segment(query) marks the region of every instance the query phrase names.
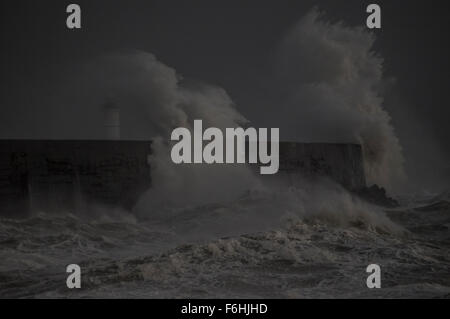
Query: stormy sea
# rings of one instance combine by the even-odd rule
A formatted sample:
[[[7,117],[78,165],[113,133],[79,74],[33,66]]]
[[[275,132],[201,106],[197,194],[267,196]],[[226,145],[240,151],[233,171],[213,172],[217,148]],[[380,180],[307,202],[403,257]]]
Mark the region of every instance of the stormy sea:
[[[399,197],[397,207],[389,209],[366,203],[336,185],[318,186],[305,185],[275,190],[260,189],[248,192],[236,200],[224,203],[175,208],[160,208],[160,212],[144,217],[128,212],[102,207],[91,207],[88,215],[65,211],[55,214],[38,212],[24,219],[0,219],[0,298],[13,298],[450,298],[450,193],[407,196]],[[66,286],[66,265],[77,263],[82,269],[82,288],[70,290]],[[380,265],[382,272],[382,288],[370,290],[366,287],[367,266],[374,263]]]
[[[6,118],[2,135],[35,139],[152,141],[147,155],[151,169],[151,188],[128,210],[88,202],[73,208],[50,211],[37,207],[26,218],[5,218],[0,205],[0,298],[450,298],[450,192],[402,195],[396,189],[448,189],[448,161],[443,154],[449,138],[441,144],[425,137],[426,127],[413,122],[413,103],[394,98],[395,69],[386,73],[387,66],[376,43],[376,34],[328,17],[319,8],[313,8],[274,38],[278,40],[267,45],[267,60],[258,61],[258,72],[248,77],[240,66],[246,62],[227,62],[222,57],[235,56],[240,44],[225,47],[233,48],[233,53],[221,52],[217,70],[206,64],[211,36],[201,40],[199,55],[191,52],[178,61],[193,64],[193,69],[207,68],[227,79],[226,69],[236,68],[230,84],[239,78],[242,84],[230,91],[249,97],[234,99],[221,80],[203,82],[202,72],[186,76],[145,50],[107,51],[74,63],[72,73],[61,67],[61,82],[26,100],[27,116],[35,121],[36,131],[23,130],[25,120],[17,115],[24,111],[11,102],[11,116]],[[196,147],[195,120],[223,132],[229,128],[279,128],[280,135],[258,141],[354,144],[361,148],[361,155],[347,157],[340,151],[332,152],[333,156],[311,156],[303,152],[275,156],[277,162],[294,162],[293,172],[303,167],[302,157],[311,162],[306,173],[319,173],[320,163],[325,157],[330,160],[325,171],[334,171],[337,183],[323,180],[308,181],[295,174],[284,176],[283,164],[274,179],[255,178],[253,168],[237,165],[200,165],[196,159],[177,166],[170,155],[175,127],[194,132],[193,145],[200,158],[204,153]],[[36,147],[27,163],[26,156],[11,156],[12,145],[5,148],[5,172],[14,171],[29,203],[34,202],[33,176],[45,176],[45,196],[61,187],[52,177],[70,176],[68,185],[79,185],[70,189],[83,194],[82,184],[77,173],[52,172],[48,164],[61,150],[52,146],[49,151]],[[64,151],[73,155],[58,156],[55,167],[60,167],[61,158],[72,157],[95,167],[87,178],[96,191],[90,194],[95,199],[99,192],[120,201],[122,193],[111,193],[110,188],[123,190],[133,184],[125,184],[122,177],[112,180],[115,171],[128,166],[130,161],[123,161],[97,173],[97,153],[103,158],[102,149],[79,147]],[[429,80],[432,76],[403,75],[399,79],[414,78],[413,85],[403,91],[427,107],[423,114],[430,114],[429,97],[439,91]],[[396,204],[368,200],[367,196],[348,191],[348,181],[361,180],[357,185],[379,185],[386,188]],[[68,289],[66,266],[74,264],[81,266],[81,289]],[[381,290],[367,288],[367,266],[374,264],[381,266]],[[416,54],[416,40],[410,52],[400,55],[404,69],[412,69],[404,56]],[[405,153],[396,132],[401,131],[406,143]],[[10,177],[5,173],[6,189],[11,188]],[[202,57],[195,68],[192,56]],[[49,76],[35,77],[44,84]],[[18,90],[21,102],[26,90]],[[131,159],[135,151],[126,147]],[[439,119],[446,118],[444,113],[437,113]],[[92,176],[103,175],[91,183]],[[259,65],[267,65],[267,70],[260,70]],[[264,53],[247,54],[253,58]]]

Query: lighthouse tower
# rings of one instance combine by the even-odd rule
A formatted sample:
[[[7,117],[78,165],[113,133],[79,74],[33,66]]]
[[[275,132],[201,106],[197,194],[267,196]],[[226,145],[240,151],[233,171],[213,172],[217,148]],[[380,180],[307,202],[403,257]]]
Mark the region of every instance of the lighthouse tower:
[[[108,140],[120,140],[120,109],[116,104],[109,100],[103,106],[104,117],[105,137]]]

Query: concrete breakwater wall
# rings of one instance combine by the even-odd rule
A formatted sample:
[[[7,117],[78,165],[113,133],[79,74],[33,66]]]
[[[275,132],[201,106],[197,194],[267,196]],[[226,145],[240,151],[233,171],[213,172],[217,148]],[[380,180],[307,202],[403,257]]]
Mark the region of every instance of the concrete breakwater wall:
[[[32,210],[57,211],[76,208],[87,203],[96,203],[130,209],[147,189],[151,187],[151,169],[147,159],[151,152],[151,141],[112,141],[0,140],[0,216],[24,214]],[[351,190],[355,190],[366,187],[361,146],[352,144],[309,144],[284,142],[280,144],[280,174],[296,176],[300,174],[304,176],[327,176]]]
[[[323,176],[328,177],[337,182],[349,190],[355,191],[366,187],[366,179],[364,171],[364,165],[362,149],[360,145],[354,144],[336,144],[314,143],[304,143],[284,142],[280,144],[280,172],[289,175],[299,175],[305,177]]]
[[[143,192],[151,186],[150,168],[147,158],[151,151],[151,143],[147,141],[62,141],[4,140],[0,142],[0,214],[5,215],[15,214],[32,210],[57,211],[64,209],[72,209],[78,205],[93,202],[127,208],[131,208]]]

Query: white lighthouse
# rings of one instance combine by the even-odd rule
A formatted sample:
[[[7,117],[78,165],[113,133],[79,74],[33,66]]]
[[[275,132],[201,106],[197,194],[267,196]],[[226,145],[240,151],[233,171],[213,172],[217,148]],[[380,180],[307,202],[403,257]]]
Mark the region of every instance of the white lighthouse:
[[[103,106],[104,118],[104,125],[105,129],[106,139],[111,140],[120,140],[120,111],[119,107],[111,101],[107,101]]]

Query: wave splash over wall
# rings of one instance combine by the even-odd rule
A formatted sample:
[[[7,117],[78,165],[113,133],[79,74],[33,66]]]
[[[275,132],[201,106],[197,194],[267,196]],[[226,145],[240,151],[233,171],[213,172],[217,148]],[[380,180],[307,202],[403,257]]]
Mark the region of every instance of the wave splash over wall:
[[[297,22],[286,35],[280,45],[278,51],[274,77],[281,86],[273,85],[278,92],[281,106],[277,120],[284,129],[285,138],[294,140],[320,142],[354,142],[362,145],[364,153],[367,178],[370,183],[375,183],[394,190],[403,184],[405,177],[403,167],[404,160],[401,146],[391,122],[390,116],[383,104],[383,94],[393,81],[383,75],[383,58],[373,50],[375,36],[362,27],[350,27],[341,22],[327,22],[324,13],[315,8]]]

